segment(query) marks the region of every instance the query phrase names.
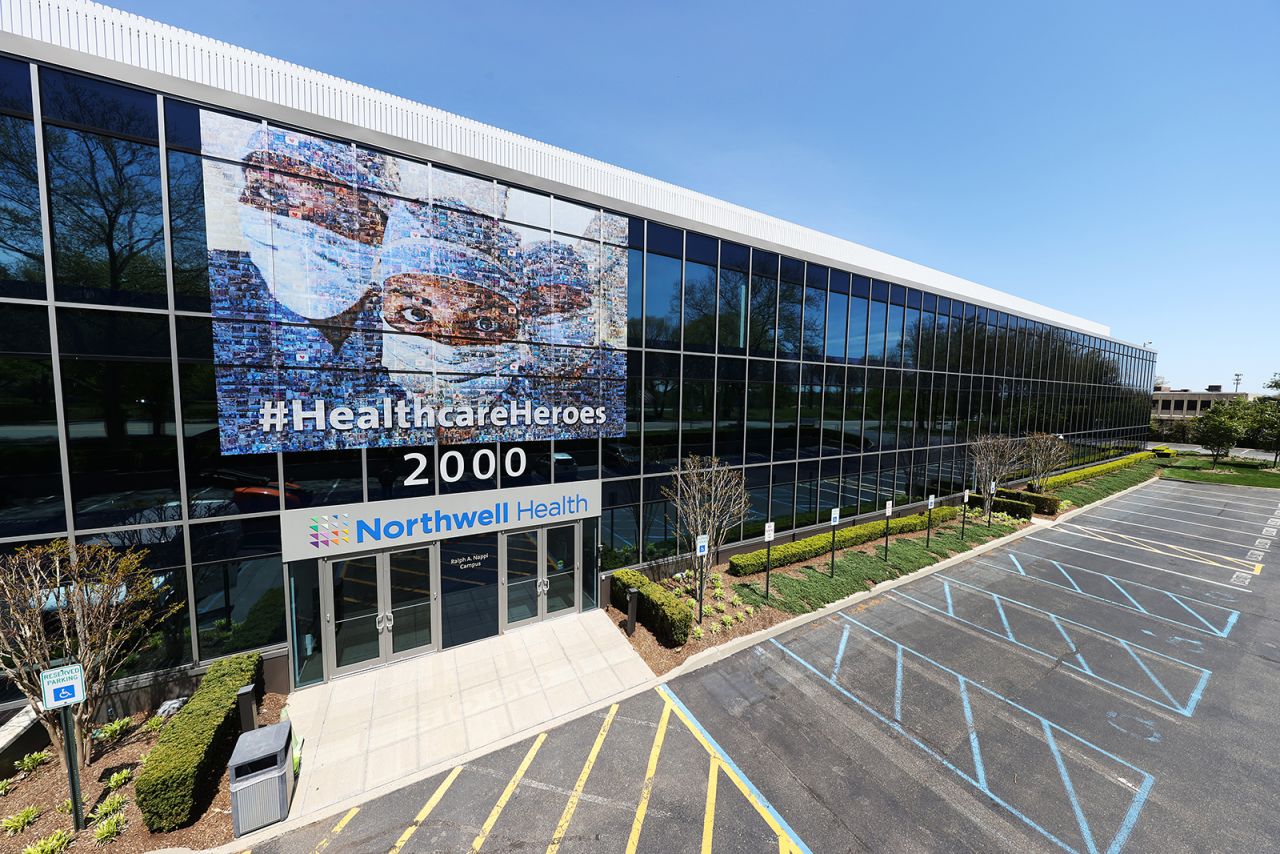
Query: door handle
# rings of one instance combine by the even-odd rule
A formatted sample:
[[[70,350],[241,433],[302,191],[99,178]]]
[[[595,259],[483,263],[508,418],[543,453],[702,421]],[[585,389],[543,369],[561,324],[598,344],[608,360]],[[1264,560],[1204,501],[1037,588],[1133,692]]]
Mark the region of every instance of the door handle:
[[[375,625],[378,631],[381,632],[385,629],[385,618],[383,614],[379,614],[375,616]]]
[[[385,624],[387,629],[389,630],[393,629],[394,625],[394,614],[391,612],[387,612],[385,616]]]

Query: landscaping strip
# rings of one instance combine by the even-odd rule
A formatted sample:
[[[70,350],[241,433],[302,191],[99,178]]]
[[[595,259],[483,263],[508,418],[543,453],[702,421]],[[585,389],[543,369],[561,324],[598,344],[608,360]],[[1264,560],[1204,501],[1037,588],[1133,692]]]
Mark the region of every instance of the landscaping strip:
[[[1267,461],[1234,459],[1219,460],[1217,468],[1213,468],[1211,458],[1203,456],[1181,456],[1167,464],[1161,476],[1171,480],[1269,488],[1280,488],[1280,470],[1267,467]]]

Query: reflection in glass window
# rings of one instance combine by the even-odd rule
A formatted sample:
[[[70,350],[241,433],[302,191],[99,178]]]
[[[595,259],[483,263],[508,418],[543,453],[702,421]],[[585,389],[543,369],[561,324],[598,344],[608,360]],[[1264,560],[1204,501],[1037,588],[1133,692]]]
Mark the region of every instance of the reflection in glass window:
[[[199,157],[179,152],[169,152],[168,160],[169,209],[175,309],[208,312],[210,308],[208,270],[208,252],[205,229],[206,217],[204,202],[203,169]]]
[[[721,353],[739,355],[746,353],[747,342],[748,266],[749,254],[746,247],[722,241],[719,283],[719,295],[718,348]]]
[[[718,360],[716,383],[715,406],[715,454],[723,463],[740,466],[743,460],[743,446],[745,434],[745,359],[722,358]]]
[[[827,294],[825,286],[821,288],[810,286],[804,289],[803,340],[802,347],[803,357],[808,360],[819,360],[823,358],[825,342],[826,324],[826,308]]]
[[[363,481],[361,451],[315,451],[285,453],[283,457],[286,488],[297,495],[303,506],[315,507],[363,501]]]
[[[66,526],[59,455],[47,310],[39,307],[0,303],[0,326],[5,332],[0,338],[0,538],[63,530]]]
[[[193,600],[196,611],[199,658],[206,660],[233,653],[282,643],[285,639],[285,602],[280,547],[279,520],[274,516],[190,526],[193,557]]]
[[[703,352],[713,352],[715,345],[717,296],[716,289],[717,272],[714,266],[690,261],[685,263],[684,303],[684,338],[683,347],[686,351]]]
[[[681,284],[681,261],[676,258],[646,252],[644,305],[645,317],[645,342],[647,346],[674,349],[679,347],[681,327],[680,310]]]
[[[112,311],[59,309],[58,330],[61,353],[60,366],[67,424],[70,471],[76,526],[83,528],[173,521],[179,518],[176,440],[173,407],[173,377],[170,363],[168,321],[165,317]]]
[[[800,359],[802,337],[804,334],[802,312],[802,305],[805,289],[803,284],[783,280],[778,285],[777,352],[778,358]],[[818,331],[816,340],[820,343],[822,334]]]
[[[770,361],[752,360],[748,364],[746,447],[746,462],[769,462],[772,457],[772,424],[774,412],[774,376],[773,365]]]
[[[801,365],[801,379],[799,401],[799,457],[803,459],[817,457],[821,452],[821,431],[824,367],[820,364],[807,364]]]
[[[694,454],[705,456],[711,456],[715,423],[713,405],[715,394],[715,360],[711,357],[685,355],[683,369],[684,380],[681,391],[681,422],[680,435],[682,459]]]
[[[47,296],[44,280],[44,259],[34,131],[32,121],[0,114],[0,295],[42,300]]]
[[[842,366],[829,366],[825,370],[825,382],[823,398],[821,447],[823,456],[838,456],[842,449],[843,429],[842,420],[845,402],[846,369]]]
[[[886,364],[896,367],[901,365],[903,361],[904,325],[904,309],[902,305],[891,304],[888,309],[888,314],[886,331],[885,358]]]
[[[799,364],[779,363],[776,365],[775,384],[775,399],[773,457],[774,461],[795,459],[798,439],[799,421]]]
[[[39,75],[42,115],[45,123],[54,122],[157,142],[158,132],[157,98],[154,94],[120,85],[42,66]]]
[[[678,462],[679,444],[680,356],[672,354],[651,353],[646,356],[643,393],[645,406],[644,419],[644,442],[645,472],[664,472],[669,470]]]
[[[868,300],[863,296],[850,296],[847,352],[849,364],[867,364],[867,352]]]
[[[753,250],[750,292],[748,350],[751,355],[774,357],[777,325],[777,255]]]
[[[154,146],[91,133],[46,125],[45,137],[56,294],[62,300],[154,307],[167,306],[159,153]]]
[[[644,341],[643,332],[643,284],[644,254],[641,250],[633,248],[628,250],[627,259],[627,346],[638,347],[642,346]]]
[[[883,302],[872,300],[869,305],[869,314],[866,363],[870,365],[885,365],[886,352],[885,345],[885,331],[887,311],[887,306]]]
[[[847,342],[847,327],[849,308],[849,295],[832,290],[828,297],[828,306],[825,330],[825,357],[827,361],[844,362],[846,358]]]

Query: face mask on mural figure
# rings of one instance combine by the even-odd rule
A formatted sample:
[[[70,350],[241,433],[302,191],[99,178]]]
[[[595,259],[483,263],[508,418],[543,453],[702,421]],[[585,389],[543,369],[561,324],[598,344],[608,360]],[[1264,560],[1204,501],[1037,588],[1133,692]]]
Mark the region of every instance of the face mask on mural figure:
[[[275,299],[292,311],[308,319],[323,319],[341,314],[356,304],[369,288],[375,247],[341,235],[301,218],[279,216],[255,207],[242,206],[240,213],[243,233],[249,248],[249,253]]]

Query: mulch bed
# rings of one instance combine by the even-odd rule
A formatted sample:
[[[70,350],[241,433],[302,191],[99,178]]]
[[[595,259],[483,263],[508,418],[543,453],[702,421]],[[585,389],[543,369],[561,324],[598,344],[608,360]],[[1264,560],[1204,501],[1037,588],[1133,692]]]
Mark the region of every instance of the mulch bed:
[[[644,626],[637,622],[635,632],[630,641],[637,652],[656,675],[662,675],[673,669],[698,652],[723,644],[735,638],[769,627],[792,617],[792,615],[770,608],[757,608],[754,614],[743,621],[721,631],[714,636],[707,634],[700,640],[692,638],[682,647],[674,648],[666,647]],[[626,614],[610,605],[606,610],[609,617],[621,631],[625,631]],[[707,612],[704,616],[704,626],[720,616]]]
[[[206,814],[191,826],[166,834],[152,834],[147,830],[137,805],[132,781],[120,789],[126,800],[127,827],[116,840],[104,846],[96,844],[91,827],[77,835],[74,850],[101,850],[110,854],[137,854],[167,847],[210,848],[226,843],[233,838],[227,773],[224,768],[215,796]],[[7,816],[29,806],[39,807],[41,815],[29,829],[12,837],[0,835],[0,854],[19,854],[27,846],[61,828],[72,831],[72,817],[55,809],[69,798],[68,781],[55,753],[50,748],[51,760],[26,777],[20,774],[10,794],[0,799],[0,815]],[[86,815],[106,795],[105,782],[112,774],[124,768],[131,768],[136,776],[140,771],[140,757],[151,749],[158,735],[140,728],[150,715],[133,715],[133,726],[119,741],[95,755],[93,765],[81,771],[81,787]],[[259,708],[259,723],[263,725],[278,722],[287,696],[280,694],[267,694]]]

